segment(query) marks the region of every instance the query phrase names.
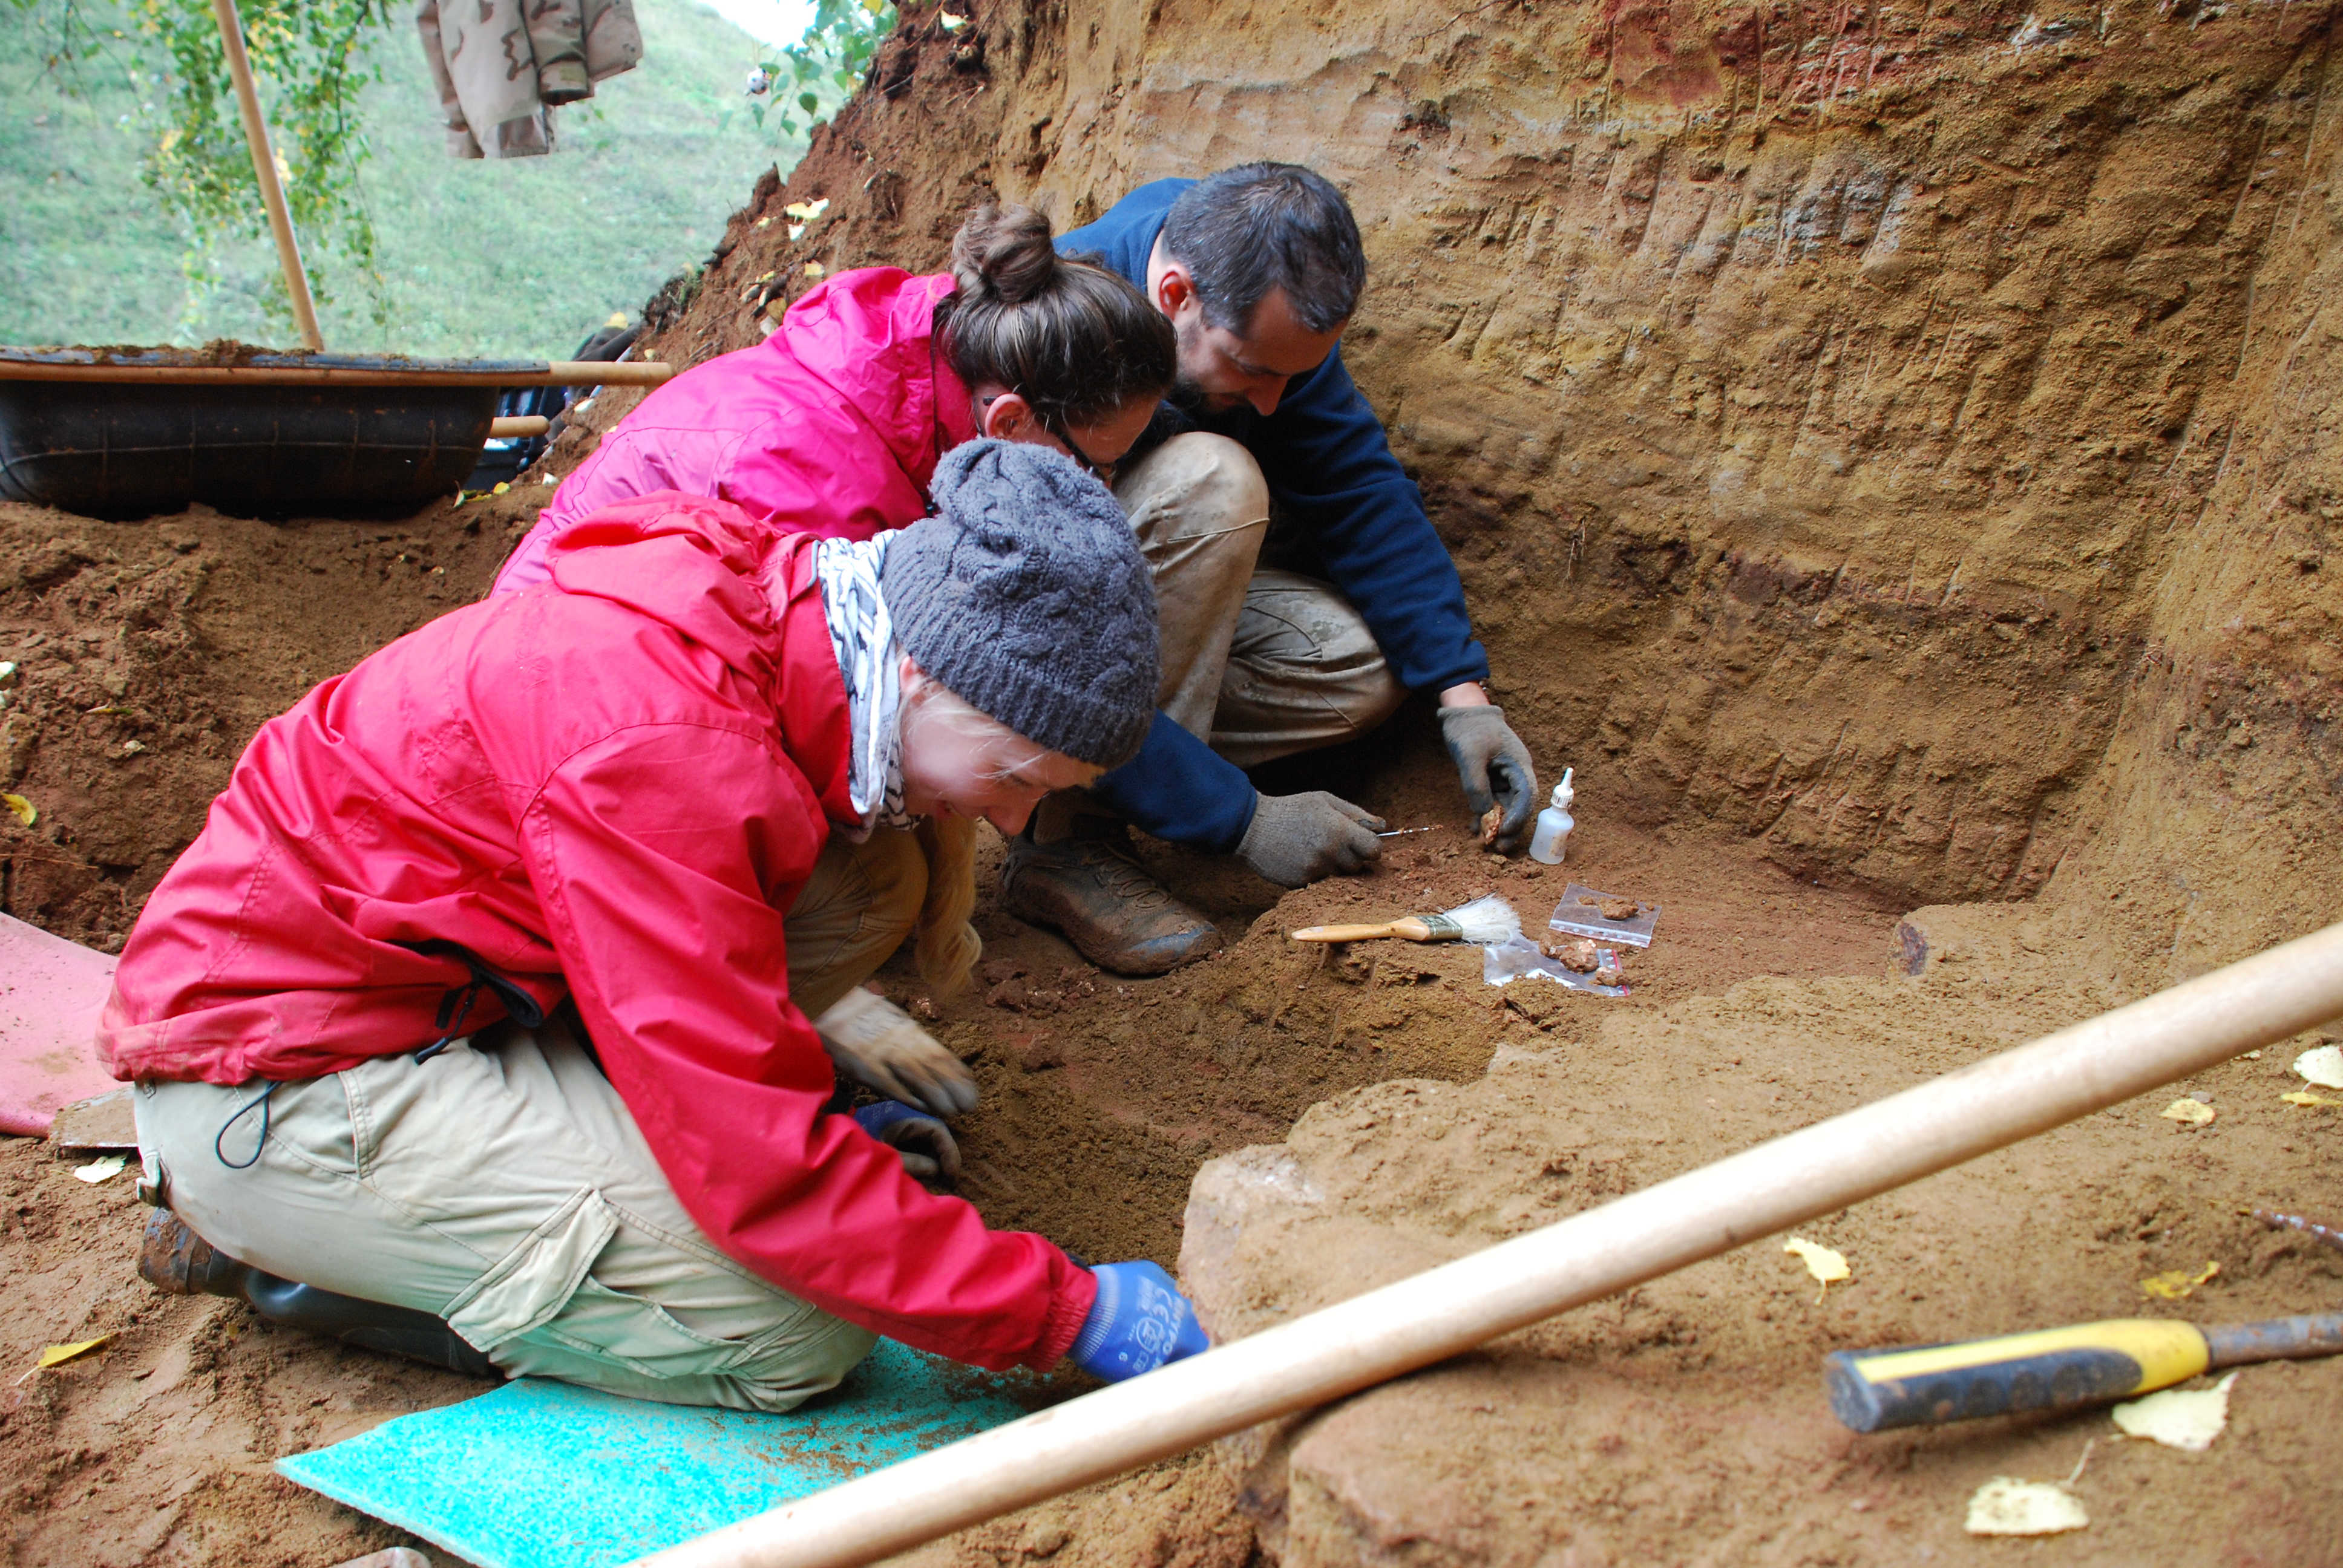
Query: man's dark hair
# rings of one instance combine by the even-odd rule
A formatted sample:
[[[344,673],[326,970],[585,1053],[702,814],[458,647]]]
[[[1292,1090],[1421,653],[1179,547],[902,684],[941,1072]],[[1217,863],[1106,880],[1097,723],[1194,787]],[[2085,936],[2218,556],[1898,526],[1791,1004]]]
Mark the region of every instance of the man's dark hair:
[[[1167,216],[1161,234],[1168,256],[1189,270],[1209,324],[1243,335],[1257,306],[1272,289],[1282,289],[1301,322],[1313,333],[1337,332],[1354,311],[1365,278],[1365,260],[1357,225],[1344,197],[1330,182],[1306,167],[1261,161],[1222,170],[1195,184],[1179,196]]]

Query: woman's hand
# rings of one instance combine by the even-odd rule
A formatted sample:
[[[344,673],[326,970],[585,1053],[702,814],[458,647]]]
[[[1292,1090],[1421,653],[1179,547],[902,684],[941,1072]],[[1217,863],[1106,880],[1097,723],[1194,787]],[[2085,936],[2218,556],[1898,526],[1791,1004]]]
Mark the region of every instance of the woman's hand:
[[[975,1108],[980,1088],[969,1069],[903,1011],[876,994],[858,987],[812,1021],[816,1031],[839,1070],[856,1082],[940,1118],[959,1115]]]
[[[1125,1381],[1209,1348],[1209,1342],[1189,1302],[1161,1266],[1145,1261],[1099,1265],[1093,1271],[1099,1288],[1091,1311],[1068,1355],[1081,1369],[1109,1382]]]
[[[890,1100],[857,1109],[851,1116],[866,1133],[898,1151],[909,1174],[920,1181],[956,1181],[961,1167],[956,1141],[941,1121]]]

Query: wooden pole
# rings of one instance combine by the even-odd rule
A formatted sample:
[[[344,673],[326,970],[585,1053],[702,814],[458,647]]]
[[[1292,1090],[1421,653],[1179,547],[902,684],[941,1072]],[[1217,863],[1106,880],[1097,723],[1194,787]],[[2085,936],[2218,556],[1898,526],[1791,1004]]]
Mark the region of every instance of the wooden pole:
[[[648,1568],[840,1568],[864,1563],[1282,1414],[1317,1405],[1440,1361],[1527,1324],[1680,1269],[2020,1141],[2343,1014],[2343,925],[2337,925],[1915,1088],[1428,1271],[759,1515],[644,1559]]]
[[[550,419],[542,416],[508,416],[492,418],[488,438],[527,438],[545,436],[550,427]]]
[[[545,362],[473,368],[451,367],[238,366],[202,366],[19,361],[0,357],[0,380],[206,385],[226,384],[262,385],[427,386],[570,386],[657,387],[676,374],[674,366],[660,362]]]
[[[211,0],[238,101],[251,159],[267,213],[297,325],[304,345],[312,351],[322,350],[323,343],[285,196],[279,181],[248,58],[235,0]]]

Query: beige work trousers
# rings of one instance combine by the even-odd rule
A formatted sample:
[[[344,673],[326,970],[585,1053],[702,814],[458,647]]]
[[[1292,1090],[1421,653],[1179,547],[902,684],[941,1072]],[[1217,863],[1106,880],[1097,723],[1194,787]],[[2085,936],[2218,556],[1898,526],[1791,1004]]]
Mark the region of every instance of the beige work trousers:
[[[218,1249],[268,1272],[347,1295],[438,1314],[508,1374],[541,1376],[661,1402],[781,1412],[837,1383],[873,1346],[875,1335],[780,1291],[717,1249],[694,1223],[665,1178],[622,1099],[558,1018],[533,1032],[501,1024],[418,1063],[411,1052],[277,1088],[262,1110],[231,1120],[266,1086],[141,1081],[134,1096],[142,1158],[173,1211]],[[926,890],[926,863],[911,833],[882,830],[860,847],[834,835],[786,922],[791,997],[817,1015],[870,974],[910,932]]]
[[[1354,739],[1387,720],[1405,696],[1363,618],[1333,585],[1297,573],[1256,568],[1269,518],[1268,489],[1256,463],[1241,445],[1221,436],[1190,432],[1166,442],[1120,477],[1114,487],[1149,565],[1158,599],[1161,670],[1159,708],[1241,768]]]

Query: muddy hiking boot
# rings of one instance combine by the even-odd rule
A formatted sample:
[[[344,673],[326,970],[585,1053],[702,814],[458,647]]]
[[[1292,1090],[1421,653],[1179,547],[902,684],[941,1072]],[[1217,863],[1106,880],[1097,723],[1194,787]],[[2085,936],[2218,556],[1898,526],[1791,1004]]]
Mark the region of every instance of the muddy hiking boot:
[[[208,1294],[244,1301],[270,1321],[474,1377],[501,1377],[487,1356],[457,1335],[443,1320],[422,1311],[363,1301],[282,1279],[229,1257],[201,1238],[167,1209],[156,1208],[150,1216],[137,1263],[140,1276],[159,1291],[180,1295]]]
[[[1203,958],[1225,946],[1221,933],[1208,920],[1175,899],[1132,858],[1127,835],[1119,822],[1102,827],[1085,819],[1073,835],[1044,844],[1035,842],[1031,830],[1010,840],[1002,871],[1003,908],[1021,920],[1059,930],[1092,964],[1129,977],[1161,974]]]

